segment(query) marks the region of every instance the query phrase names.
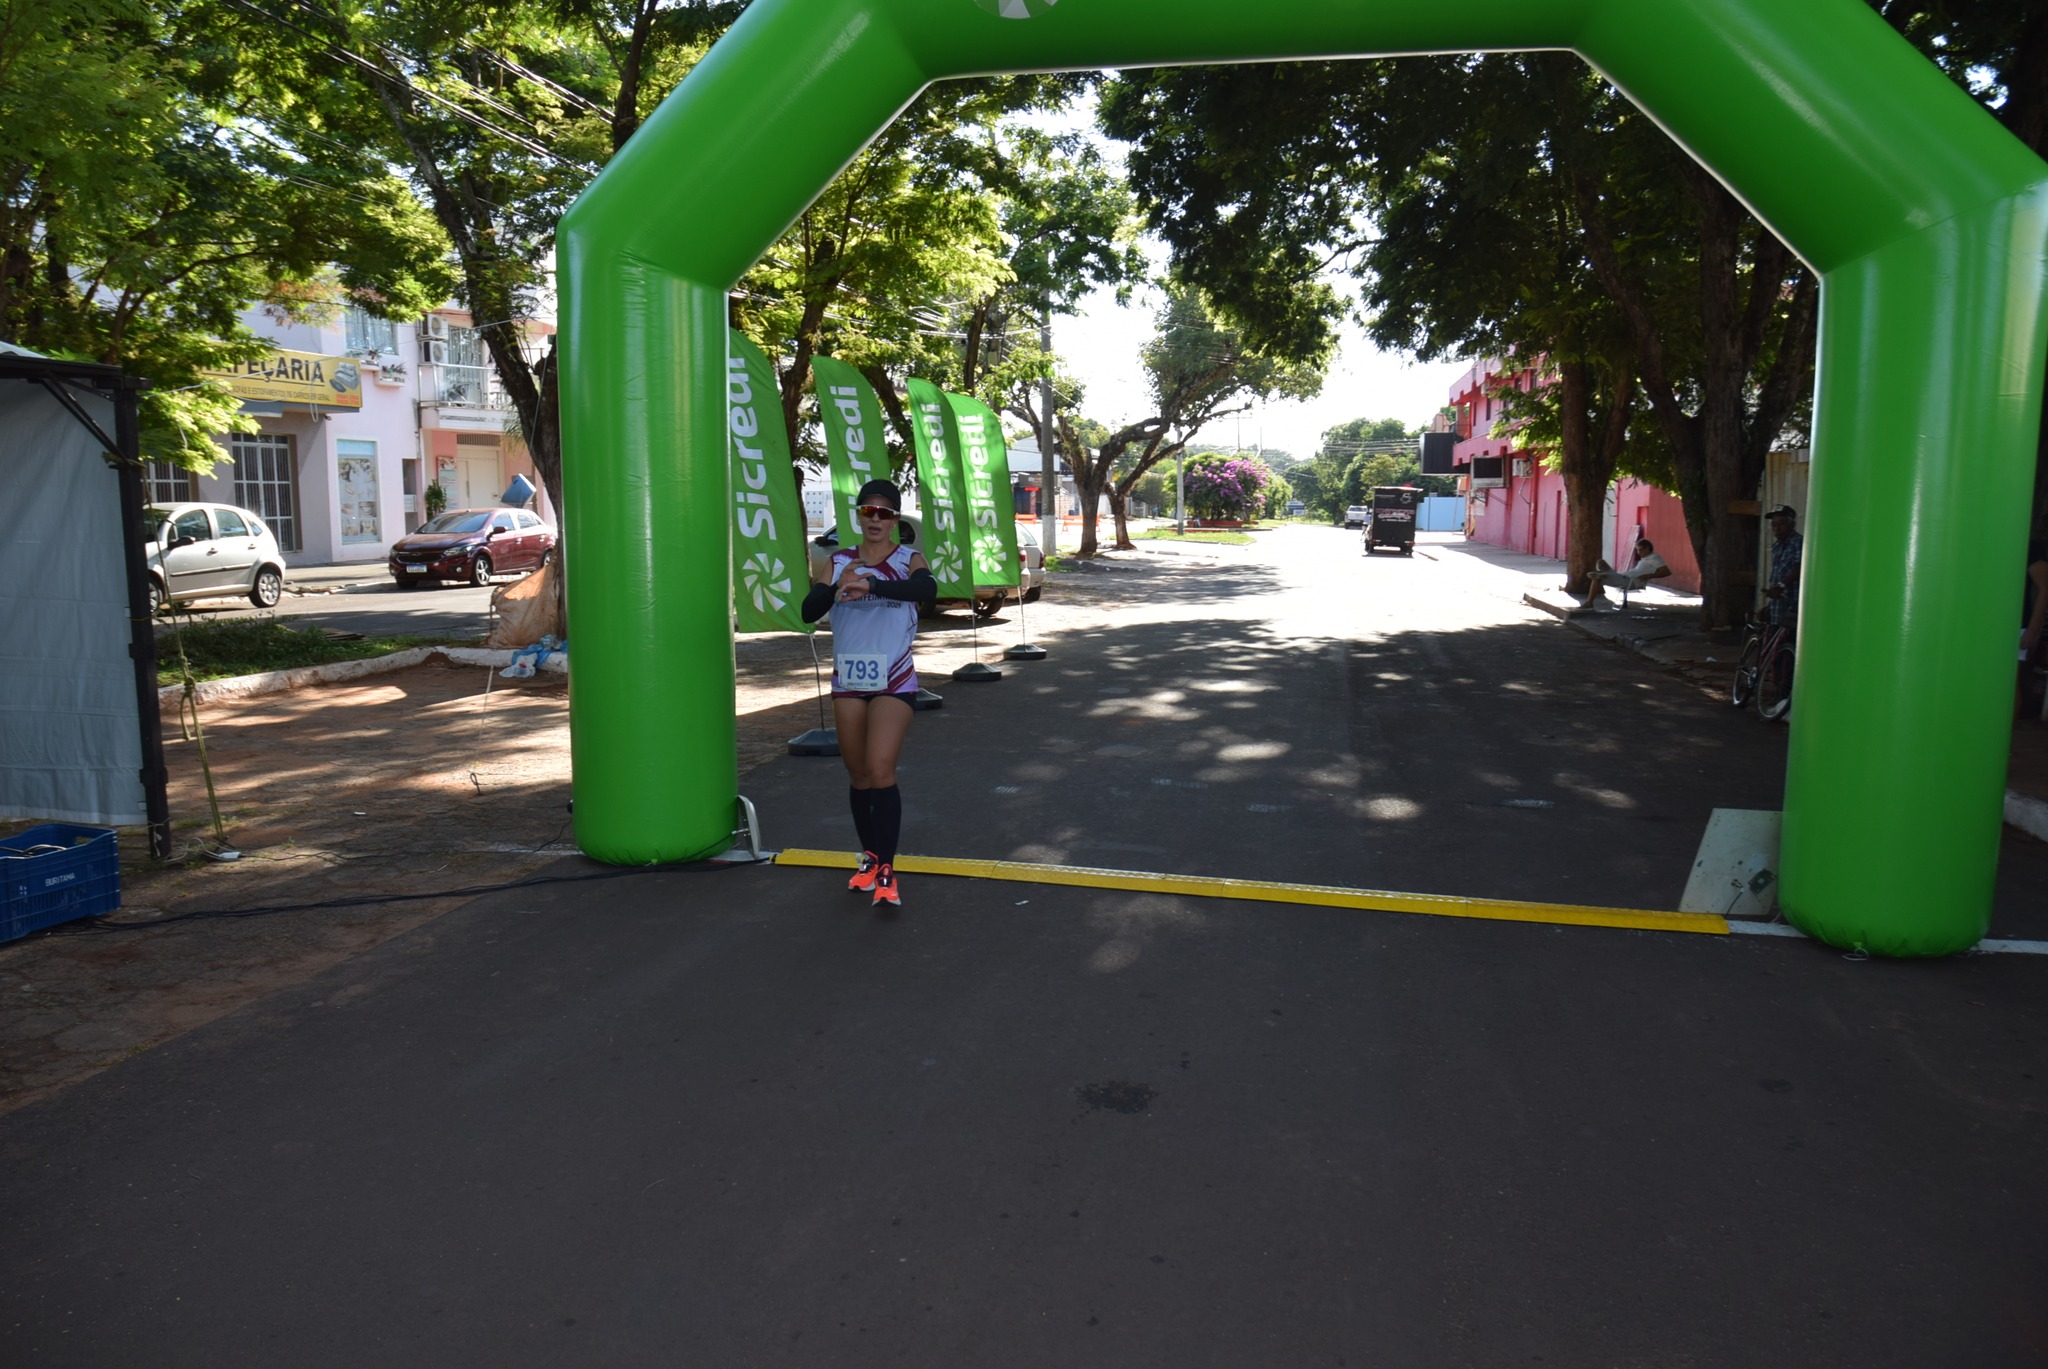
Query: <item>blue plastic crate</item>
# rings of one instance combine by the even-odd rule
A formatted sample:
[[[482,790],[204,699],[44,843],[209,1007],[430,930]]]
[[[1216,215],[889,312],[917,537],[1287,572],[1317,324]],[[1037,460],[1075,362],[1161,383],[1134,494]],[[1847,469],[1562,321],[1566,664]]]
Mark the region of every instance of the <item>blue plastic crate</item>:
[[[40,824],[0,839],[0,944],[37,930],[78,918],[103,914],[121,907],[117,839],[115,830],[65,823]]]

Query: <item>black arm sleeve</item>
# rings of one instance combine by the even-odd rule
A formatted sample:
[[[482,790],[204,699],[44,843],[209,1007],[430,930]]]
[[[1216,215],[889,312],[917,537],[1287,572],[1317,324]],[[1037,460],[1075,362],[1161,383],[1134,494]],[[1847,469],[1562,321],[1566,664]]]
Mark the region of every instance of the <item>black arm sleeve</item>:
[[[904,581],[872,581],[869,592],[880,598],[898,601],[913,601],[928,609],[937,599],[937,588],[935,579],[927,568],[915,569]]]
[[[829,611],[835,599],[836,592],[834,585],[822,583],[814,583],[801,605],[801,615],[804,622],[809,623],[815,622]]]

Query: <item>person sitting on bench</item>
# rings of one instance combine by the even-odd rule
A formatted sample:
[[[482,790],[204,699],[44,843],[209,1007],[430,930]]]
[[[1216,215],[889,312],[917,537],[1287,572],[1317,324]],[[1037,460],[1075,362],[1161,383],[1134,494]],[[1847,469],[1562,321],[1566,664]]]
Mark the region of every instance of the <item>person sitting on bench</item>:
[[[1638,538],[1634,548],[1634,559],[1628,571],[1617,571],[1603,559],[1599,560],[1590,576],[1589,591],[1581,607],[1588,610],[1605,601],[1604,588],[1610,585],[1620,588],[1625,606],[1629,593],[1654,580],[1669,577],[1672,571],[1647,538]]]

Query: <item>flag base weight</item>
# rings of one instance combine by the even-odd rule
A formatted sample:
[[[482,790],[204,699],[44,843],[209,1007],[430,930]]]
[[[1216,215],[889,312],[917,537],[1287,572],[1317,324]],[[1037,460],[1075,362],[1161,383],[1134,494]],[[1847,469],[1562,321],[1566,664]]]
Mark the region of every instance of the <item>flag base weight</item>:
[[[790,740],[787,745],[788,754],[799,756],[838,756],[840,751],[835,728],[812,728]]]
[[[980,683],[1001,681],[1003,674],[1001,670],[979,662],[971,662],[960,667],[953,672],[951,678],[957,682],[970,683]]]
[[[1004,658],[1010,660],[1040,660],[1047,657],[1047,650],[1041,646],[1020,643],[1007,648],[1003,653]]]
[[[926,711],[938,709],[944,706],[944,697],[925,688],[920,687],[912,704],[914,711]]]

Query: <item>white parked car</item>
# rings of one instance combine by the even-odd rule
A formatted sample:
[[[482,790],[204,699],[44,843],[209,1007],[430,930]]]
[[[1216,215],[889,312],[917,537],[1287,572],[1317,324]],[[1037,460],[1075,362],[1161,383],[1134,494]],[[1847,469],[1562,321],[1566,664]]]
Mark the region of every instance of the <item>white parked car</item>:
[[[1347,508],[1344,520],[1344,528],[1363,528],[1371,519],[1371,509],[1367,506],[1355,505]]]
[[[248,509],[222,504],[182,503],[147,507],[144,511],[151,616],[168,604],[202,599],[246,596],[259,608],[274,608],[281,598],[285,568],[277,541],[260,517]]]
[[[1035,603],[1040,599],[1045,579],[1044,558],[1034,530],[1019,523],[1017,531],[1019,561],[1019,583],[1014,589],[1023,603]],[[810,541],[808,554],[810,579],[815,583],[825,575],[831,554],[840,547],[835,525]],[[983,618],[992,617],[1012,596],[1012,587],[986,587],[975,590],[974,613]],[[916,514],[903,514],[900,519],[909,535],[901,539],[907,546],[923,546],[921,520]],[[965,601],[940,599],[939,605],[957,604]]]

